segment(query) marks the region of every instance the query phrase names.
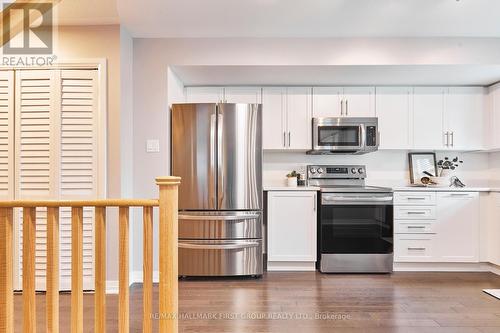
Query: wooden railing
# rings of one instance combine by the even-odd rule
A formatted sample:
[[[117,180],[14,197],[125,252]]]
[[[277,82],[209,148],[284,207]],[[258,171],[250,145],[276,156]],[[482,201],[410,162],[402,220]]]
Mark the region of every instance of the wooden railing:
[[[105,294],[106,282],[106,207],[119,207],[119,297],[118,310],[119,332],[129,332],[129,207],[143,207],[143,332],[152,332],[153,262],[153,207],[159,206],[159,312],[161,316],[158,329],[162,333],[176,333],[178,329],[177,312],[178,314],[177,223],[178,193],[179,177],[160,177],[156,179],[159,188],[159,200],[141,200],[113,199],[82,201],[0,201],[0,333],[10,333],[14,331],[13,256],[13,208],[23,208],[23,254],[22,269],[23,332],[36,332],[35,271],[35,251],[36,207],[47,207],[47,218],[46,331],[54,333],[60,332],[59,325],[59,207],[71,207],[71,333],[83,333],[83,207],[95,207],[95,315],[94,332],[105,333],[106,313],[106,299]]]

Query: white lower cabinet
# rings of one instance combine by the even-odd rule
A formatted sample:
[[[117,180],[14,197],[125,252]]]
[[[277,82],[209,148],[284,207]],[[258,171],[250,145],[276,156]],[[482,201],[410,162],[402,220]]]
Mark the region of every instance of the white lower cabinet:
[[[267,196],[268,200],[267,213],[267,233],[268,237],[267,242],[268,270],[315,270],[317,242],[317,194],[313,191],[269,191]]]
[[[479,192],[442,192],[437,194],[437,219],[435,229],[436,233],[438,261],[447,262],[479,262],[479,218],[480,214],[479,207]]]
[[[395,199],[394,254],[394,262],[440,262],[444,263],[455,262],[464,263],[479,262],[479,231],[480,219],[479,192],[418,192],[397,192],[393,195]]]

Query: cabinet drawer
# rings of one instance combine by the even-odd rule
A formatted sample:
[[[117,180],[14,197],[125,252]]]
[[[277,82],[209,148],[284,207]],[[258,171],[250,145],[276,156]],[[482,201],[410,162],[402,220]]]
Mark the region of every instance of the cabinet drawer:
[[[433,226],[434,224],[432,220],[424,220],[420,221],[416,220],[395,220],[395,229],[394,233],[399,234],[421,234],[434,233]]]
[[[435,206],[395,206],[394,209],[394,215],[395,219],[402,219],[421,220],[436,219],[436,210]]]
[[[435,260],[435,251],[434,247],[435,243],[434,239],[435,235],[395,235],[394,262],[429,262]]]
[[[436,192],[425,192],[394,192],[394,204],[399,205],[397,204],[404,205],[434,205],[436,202]]]

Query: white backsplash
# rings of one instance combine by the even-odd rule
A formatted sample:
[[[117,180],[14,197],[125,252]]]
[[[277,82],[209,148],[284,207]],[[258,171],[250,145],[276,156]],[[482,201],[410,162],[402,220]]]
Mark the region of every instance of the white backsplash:
[[[363,155],[307,155],[303,152],[264,152],[263,161],[263,181],[265,186],[283,186],[286,182],[285,175],[292,170],[298,170],[309,164],[359,164],[366,165],[367,171],[367,183],[372,185],[389,186],[403,186],[409,184],[408,157],[408,151],[395,150],[393,151],[379,151]],[[435,152],[438,160],[446,156],[450,158],[457,156],[465,162],[454,173],[468,185],[473,186],[485,186],[489,181],[494,179],[489,161],[491,153]],[[496,179],[500,181],[500,152],[491,158],[496,161]]]

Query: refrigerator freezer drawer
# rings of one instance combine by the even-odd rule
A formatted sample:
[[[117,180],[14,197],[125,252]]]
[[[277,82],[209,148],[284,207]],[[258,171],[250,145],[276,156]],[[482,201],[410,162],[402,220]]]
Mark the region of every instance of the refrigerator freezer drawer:
[[[240,239],[255,238],[257,239],[262,237],[262,219],[261,212],[257,211],[243,212],[224,212],[218,211],[216,212],[179,212],[179,238],[184,239]]]
[[[238,240],[185,240],[179,239],[179,276],[225,276],[248,275],[261,275],[263,271],[262,244],[262,240],[258,239]]]

